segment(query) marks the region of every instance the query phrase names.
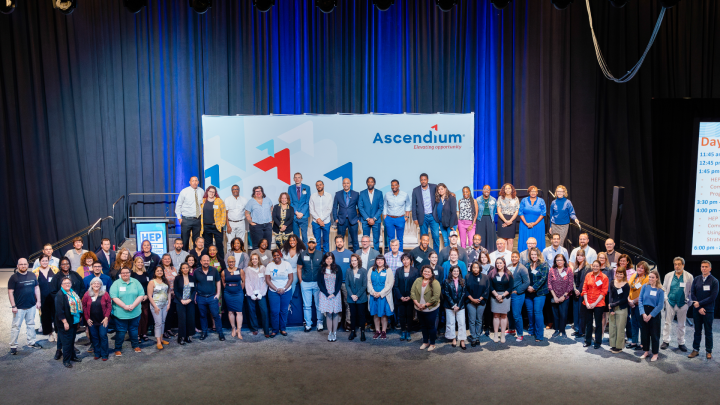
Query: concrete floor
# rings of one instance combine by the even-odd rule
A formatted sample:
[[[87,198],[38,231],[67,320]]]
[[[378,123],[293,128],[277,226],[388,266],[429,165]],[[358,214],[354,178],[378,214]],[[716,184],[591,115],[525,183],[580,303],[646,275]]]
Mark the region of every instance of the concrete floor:
[[[54,344],[41,340],[46,349],[32,350],[21,347],[18,355],[10,356],[8,343],[11,317],[6,288],[0,288],[0,375],[4,384],[0,396],[2,404],[69,403],[127,403],[132,400],[144,403],[176,403],[189,400],[201,400],[207,403],[295,404],[300,403],[341,404],[409,403],[413,404],[486,403],[625,404],[638,402],[658,404],[716,404],[720,402],[716,386],[720,372],[719,360],[690,359],[675,350],[662,351],[657,363],[639,359],[639,352],[611,355],[606,345],[597,351],[570,339],[559,339],[538,344],[531,340],[521,343],[496,344],[485,338],[480,346],[463,351],[443,341],[432,354],[418,350],[422,334],[414,332],[412,343],[401,342],[397,333],[391,333],[387,341],[348,341],[346,332],[338,332],[338,342],[328,343],[326,333],[304,333],[298,328],[291,328],[288,336],[268,339],[245,332],[243,342],[230,337],[223,343],[213,334],[206,341],[180,347],[174,342],[161,352],[146,343],[141,354],[132,353],[126,341],[123,358],[111,357],[108,362],[94,361],[81,344],[83,362],[67,370],[60,361],[53,361]],[[24,328],[19,343],[25,344]],[[716,322],[716,331],[720,331],[720,322]]]

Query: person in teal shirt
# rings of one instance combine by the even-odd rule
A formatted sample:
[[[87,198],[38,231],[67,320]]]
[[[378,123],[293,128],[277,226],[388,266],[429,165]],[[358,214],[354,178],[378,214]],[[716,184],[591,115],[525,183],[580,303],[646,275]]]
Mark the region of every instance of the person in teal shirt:
[[[113,315],[115,319],[116,328],[115,343],[115,356],[121,356],[122,346],[126,333],[129,332],[131,345],[135,352],[142,352],[139,346],[138,333],[138,329],[141,312],[140,304],[148,298],[140,282],[130,276],[130,269],[124,267],[120,272],[120,278],[111,285],[110,292],[110,296],[113,302]]]

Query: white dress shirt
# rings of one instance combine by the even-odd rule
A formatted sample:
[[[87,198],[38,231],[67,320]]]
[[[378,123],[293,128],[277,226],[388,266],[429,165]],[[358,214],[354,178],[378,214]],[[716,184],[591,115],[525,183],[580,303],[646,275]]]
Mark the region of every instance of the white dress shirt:
[[[230,197],[224,200],[225,205],[228,212],[227,217],[229,221],[236,222],[245,221],[245,207],[248,203],[248,199],[242,196],[235,197],[231,195]]]
[[[496,259],[501,257],[504,258],[506,265],[507,266],[511,264],[511,258],[512,254],[513,253],[508,250],[503,251],[505,252],[499,252],[497,250],[489,254],[490,258],[490,265],[495,266]]]
[[[313,220],[320,219],[326,224],[329,224],[331,220],[331,214],[333,201],[333,197],[327,192],[323,192],[325,193],[321,196],[317,193],[312,194],[309,204],[309,213],[313,216]]]
[[[197,208],[195,196],[193,194],[194,192],[197,196],[197,204],[202,204],[202,202],[204,191],[201,187],[197,187],[194,191],[192,187],[188,186],[181,191],[176,202],[175,212],[178,219],[182,219],[182,216],[188,217],[199,218],[198,212],[199,208]]]
[[[588,245],[586,245],[586,246],[583,250],[585,251],[587,263],[592,264],[596,259],[597,261],[597,254],[595,250]],[[580,247],[578,247],[572,250],[569,260],[571,263],[575,263],[577,253],[580,249]]]

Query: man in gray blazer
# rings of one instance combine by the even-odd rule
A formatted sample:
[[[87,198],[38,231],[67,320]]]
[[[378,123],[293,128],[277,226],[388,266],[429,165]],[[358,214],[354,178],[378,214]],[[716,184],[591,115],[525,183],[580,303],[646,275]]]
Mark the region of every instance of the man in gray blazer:
[[[363,235],[361,239],[361,248],[354,253],[361,257],[362,263],[362,267],[368,270],[374,265],[375,258],[381,254],[376,250],[371,247],[371,241],[369,235]]]

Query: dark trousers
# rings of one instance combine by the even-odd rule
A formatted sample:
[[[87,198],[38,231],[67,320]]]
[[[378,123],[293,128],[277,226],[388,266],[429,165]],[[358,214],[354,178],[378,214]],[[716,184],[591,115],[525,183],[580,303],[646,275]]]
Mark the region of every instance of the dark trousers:
[[[348,239],[349,239],[348,249],[354,251],[359,249],[358,238],[358,223],[352,224],[349,223],[349,219],[348,221],[347,218],[344,224],[338,224],[337,235],[344,237],[346,230],[349,230],[349,235]]]
[[[647,322],[645,322],[641,314],[640,321],[642,330],[641,339],[642,347],[644,351],[652,351],[652,355],[658,354],[660,341],[662,316],[660,315],[653,317]],[[655,307],[646,305],[641,313],[649,315]]]
[[[181,227],[181,237],[185,251],[189,251],[190,249],[189,245],[190,235],[192,232],[192,238],[193,244],[200,235],[201,229],[201,223],[199,218],[195,218],[183,217]]]
[[[265,239],[268,241],[269,247],[272,241],[272,223],[268,223],[264,224],[249,225],[250,240],[253,249],[258,249],[260,240]]]
[[[195,333],[195,305],[192,301],[186,305],[184,305],[174,302],[174,306],[177,310],[178,330],[178,337],[184,339],[194,335]]]
[[[409,324],[411,323],[413,315],[413,301],[411,300],[404,302],[399,299],[396,308],[396,313],[398,314],[401,331],[409,331]]]
[[[115,316],[116,332],[114,339],[115,343],[115,351],[121,351],[126,334],[128,332],[132,348],[136,348],[139,347],[138,327],[140,320],[140,316],[129,319],[120,319]]]
[[[141,312],[139,324],[138,329],[140,337],[148,335],[148,326],[150,315],[150,305],[149,299],[141,302]]]
[[[50,335],[53,330],[53,326],[55,310],[54,305],[54,297],[51,295],[49,293],[41,303],[41,314],[40,316],[43,335]]]
[[[260,311],[260,318],[265,335],[269,335],[269,325],[268,310],[267,297],[263,296],[258,300],[247,300],[249,309],[249,319],[250,329],[252,333],[258,330],[258,319],[257,312]]]
[[[109,351],[107,333],[108,328],[102,325],[102,323],[94,323],[93,326],[88,327],[88,329],[91,340],[94,353],[94,357],[102,357],[103,359],[107,359],[109,355]]]
[[[438,308],[433,311],[429,312],[425,312],[419,311],[418,315],[421,325],[422,334],[423,338],[423,343],[429,343],[430,345],[434,345],[437,337],[436,321],[438,313]]]
[[[704,315],[701,315],[698,308],[693,308],[694,337],[693,342],[693,350],[699,351],[702,335],[703,327],[705,331],[705,345],[707,353],[712,353],[713,344],[712,325],[714,317],[714,312],[708,312]]]
[[[584,304],[582,307],[584,312],[585,326],[585,342],[589,344],[592,342],[593,328],[593,317],[595,322],[595,345],[601,345],[602,343],[603,332],[602,327],[602,319],[604,307],[596,307],[589,310]]]
[[[62,337],[62,332],[64,329],[64,327],[62,323],[58,324],[58,322],[54,319],[53,315],[54,329],[57,334],[56,344],[57,348],[57,351],[61,351],[63,350]]]
[[[75,343],[77,324],[70,324],[69,322],[69,327],[67,331],[61,323],[60,327],[57,332],[59,339],[62,335],[62,339],[63,363],[69,363],[71,359],[76,358],[75,349]]]
[[[348,303],[351,315],[351,325],[350,330],[355,331],[358,327],[364,330],[366,321],[365,313],[368,306],[367,302],[358,304],[356,303]]]
[[[554,322],[554,327],[557,332],[565,333],[567,322],[567,315],[569,304],[569,299],[565,299],[562,303],[551,303]]]
[[[219,301],[213,297],[215,296],[205,297],[198,295],[197,298],[197,302],[200,314],[200,322],[203,333],[207,333],[208,329],[208,317],[211,316],[214,320],[216,329],[219,334],[223,334],[221,321],[219,311]]]
[[[169,306],[166,319],[165,324],[164,332],[168,332],[173,328],[177,327],[177,308],[178,304],[173,300],[168,303]]]
[[[584,315],[582,309],[584,307],[583,298],[581,297],[579,298],[576,297],[572,298],[573,306],[573,321],[574,325],[573,328],[576,332],[580,333],[584,333],[585,329],[585,322]]]
[[[218,251],[217,255],[220,260],[224,260],[224,253],[223,236],[220,230],[218,230],[215,224],[204,224],[203,231],[203,237],[205,241],[205,247],[207,248],[212,245],[216,246]]]

